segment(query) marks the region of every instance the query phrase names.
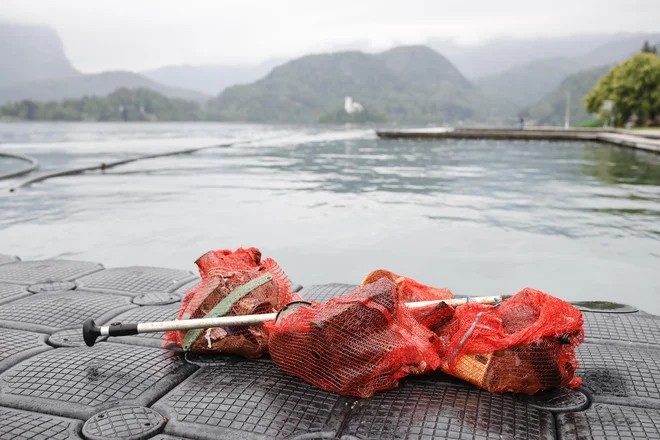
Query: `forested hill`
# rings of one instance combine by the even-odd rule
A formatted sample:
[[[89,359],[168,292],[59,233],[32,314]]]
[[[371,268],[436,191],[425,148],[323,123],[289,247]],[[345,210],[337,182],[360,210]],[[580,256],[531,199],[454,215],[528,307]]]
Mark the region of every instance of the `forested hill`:
[[[350,96],[368,109],[384,113],[390,121],[448,123],[460,121],[484,121],[492,116],[515,112],[515,107],[490,97],[474,86],[443,56],[425,46],[410,46],[395,48],[379,54],[370,54],[354,51],[305,56],[277,67],[266,77],[249,85],[240,85],[229,88],[207,104],[213,109],[216,119],[227,120],[265,122],[316,122],[320,115],[342,103],[345,96]]]
[[[62,101],[38,102],[27,100],[7,104],[0,108],[0,119],[7,120],[55,120],[78,121],[189,121],[202,120],[206,118],[202,105],[197,102],[166,97],[156,92],[146,89],[123,89],[117,90],[106,97],[90,96]]]
[[[596,68],[585,70],[569,76],[561,82],[557,88],[531,107],[528,115],[540,125],[563,125],[565,117],[565,113],[567,96],[570,96],[570,120],[572,125],[576,125],[593,120],[596,118],[586,112],[584,102],[585,98],[602,77],[607,73],[611,66],[602,66]]]

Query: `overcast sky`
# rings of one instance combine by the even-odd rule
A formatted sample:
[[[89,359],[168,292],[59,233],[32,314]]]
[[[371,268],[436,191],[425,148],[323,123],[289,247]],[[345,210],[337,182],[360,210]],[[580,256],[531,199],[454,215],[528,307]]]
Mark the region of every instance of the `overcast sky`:
[[[297,56],[306,53],[350,47],[381,49],[399,44],[420,43],[431,37],[452,38],[462,43],[473,44],[497,36],[531,37],[626,31],[660,31],[660,0],[408,0],[402,1],[382,0],[84,0],[0,0],[0,20],[49,25],[57,30],[63,41],[67,55],[78,69],[87,72],[115,69],[137,70],[171,64],[236,64],[257,62],[268,58]]]

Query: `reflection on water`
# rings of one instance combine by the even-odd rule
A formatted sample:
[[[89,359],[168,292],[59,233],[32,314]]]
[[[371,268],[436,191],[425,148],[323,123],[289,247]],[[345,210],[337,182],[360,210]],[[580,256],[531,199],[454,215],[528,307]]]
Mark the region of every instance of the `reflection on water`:
[[[606,145],[563,142],[423,141],[378,140],[372,131],[361,128],[293,127],[228,124],[0,124],[0,141],[8,149],[37,157],[46,169],[97,163],[131,155],[252,138],[267,139],[231,148],[135,163],[107,171],[55,179],[14,194],[0,193],[0,252],[20,254],[23,258],[66,257],[101,261],[108,266],[151,265],[193,269],[193,260],[210,248],[256,245],[280,263],[295,281],[304,284],[327,282],[358,283],[368,271],[381,267],[454,290],[458,294],[511,294],[529,285],[570,300],[627,302],[660,314],[660,222],[660,157]],[[0,182],[0,188],[10,186],[14,182]]]
[[[585,149],[585,162],[582,168],[585,174],[595,177],[605,183],[609,184],[660,185],[660,155],[651,153],[642,152],[631,149],[600,145],[593,145]]]

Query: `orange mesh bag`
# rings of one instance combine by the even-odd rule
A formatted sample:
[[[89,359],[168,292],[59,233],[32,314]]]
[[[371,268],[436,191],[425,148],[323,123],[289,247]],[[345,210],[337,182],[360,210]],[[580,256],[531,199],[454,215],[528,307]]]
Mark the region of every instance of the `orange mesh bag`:
[[[316,304],[309,307],[303,307],[273,323],[267,323],[266,327],[270,334],[269,349],[272,359],[284,372],[299,377],[323,390],[364,398],[372,396],[376,391],[394,388],[400,379],[410,374],[420,374],[438,368],[441,362],[438,355],[437,338],[434,333],[419,324],[403,304],[396,284],[383,277],[373,283],[358,288],[347,295],[333,299],[322,305]]]
[[[570,304],[537,290],[527,288],[496,306],[468,304],[457,307],[454,319],[438,330],[441,340],[448,346],[442,370],[492,392],[505,392],[534,393],[544,389],[565,386],[573,389],[581,384],[581,378],[573,376],[578,366],[574,350],[584,340],[582,313]]]
[[[451,299],[453,296],[450,290],[445,288],[438,288],[422,284],[412,279],[401,276],[386,270],[380,269],[372,272],[367,275],[362,282],[361,287],[374,282],[381,278],[386,278],[396,283],[399,288],[400,293],[400,297],[403,302],[413,302],[434,300]]]
[[[447,324],[451,322],[455,314],[455,308],[443,302],[439,302],[439,303],[419,308],[410,309],[409,311],[414,318],[422,325],[437,334],[441,333]]]
[[[227,250],[210,251],[196,261],[202,279],[201,283],[190,290],[184,298],[177,319],[192,319],[278,312],[280,308],[289,302],[302,299],[290,290],[290,284],[286,276],[276,262],[271,259],[261,260],[261,253],[257,248],[239,249],[234,252]],[[196,352],[221,352],[238,354],[247,357],[258,357],[267,352],[267,335],[262,324],[261,325],[215,328],[203,330],[174,331],[166,332],[166,343],[172,342],[189,351]]]

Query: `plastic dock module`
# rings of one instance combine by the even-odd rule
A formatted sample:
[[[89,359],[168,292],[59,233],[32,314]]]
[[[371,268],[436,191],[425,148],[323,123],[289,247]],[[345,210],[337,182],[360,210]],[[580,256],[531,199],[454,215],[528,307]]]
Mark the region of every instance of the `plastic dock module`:
[[[178,303],[166,305],[144,306],[130,310],[112,318],[112,321],[127,322],[142,322],[167,321],[176,319],[181,305]],[[161,331],[157,333],[146,333],[138,335],[121,337],[110,337],[108,342],[126,343],[138,345],[149,346],[158,348],[162,346],[164,335]]]
[[[99,322],[104,322],[119,313],[116,312],[138,307],[130,302],[130,298],[114,295],[106,295],[78,290],[60,293],[44,293],[3,304],[0,308],[0,327],[13,328],[51,333],[61,329],[79,327],[84,320],[91,316],[97,317]]]
[[[359,285],[343,284],[328,284],[324,285],[313,285],[308,287],[304,287],[299,293],[306,300],[311,301],[322,302],[320,303],[326,302],[333,298],[341,296],[349,293],[356,289]]]
[[[630,345],[645,345],[654,348],[660,349],[660,319],[655,316],[642,313],[623,314],[601,313],[584,313],[585,321],[584,326],[585,334],[585,338],[596,343]]]
[[[312,434],[316,438],[326,438],[336,436],[354,399],[344,397],[317,389],[297,378],[286,375],[272,363],[252,362],[248,360],[238,360],[234,362],[229,361],[221,366],[203,368],[159,401],[154,408],[170,419],[164,432],[181,435],[194,431],[199,438],[207,439],[226,438],[259,438],[265,436],[272,438],[286,438]]]
[[[170,440],[217,439],[260,440],[282,438],[298,440],[328,438],[347,440],[392,439],[507,439],[660,439],[660,318],[630,306],[599,303],[581,303],[585,324],[585,342],[577,350],[583,386],[575,390],[560,389],[531,395],[492,394],[440,373],[403,379],[397,389],[377,393],[370,399],[361,399],[325,392],[279,370],[268,356],[249,360],[234,356],[197,354],[162,348],[163,333],[97,339],[97,346],[87,348],[82,339],[82,321],[92,317],[100,326],[116,322],[167,320],[176,318],[184,294],[199,282],[199,277],[182,270],[142,267],[104,269],[99,263],[58,260],[26,261],[0,254],[0,439],[97,439],[101,438]],[[306,300],[324,302],[354,290],[355,284],[308,285],[299,292]]]
[[[14,284],[0,284],[0,304],[12,301],[27,296],[31,294],[25,286],[18,285]]]
[[[19,261],[19,258],[15,256],[10,255],[0,254],[0,265],[9,263]]]
[[[87,419],[93,414],[119,404],[137,406],[148,404],[166,392],[195,370],[195,366],[187,364],[175,353],[164,350],[107,343],[91,348],[61,348],[38,354],[20,363],[0,375],[0,406],[10,406],[76,418]]]
[[[466,386],[433,381],[413,379],[405,382],[397,389],[384,393],[378,393],[372,398],[359,401],[355,406],[345,427],[343,439],[370,439],[393,438],[400,439],[417,438],[421,439],[452,438],[456,439],[469,438],[487,439],[514,438],[541,440],[554,438],[554,419],[551,413],[517,401],[512,395],[491,393]]]
[[[81,439],[80,433],[83,422],[79,420],[69,419],[38,413],[0,407],[0,439],[45,439],[60,440]]]
[[[603,404],[595,404],[585,412],[560,414],[558,418],[559,438],[563,440],[614,439],[628,439],[633,438],[660,439],[660,411],[646,408],[628,407]]]
[[[41,261],[37,261],[17,262],[6,264],[0,266],[0,282],[31,285],[39,283],[57,281],[71,281],[82,276],[96,272],[102,269],[101,265],[97,263],[65,260],[45,260]]]
[[[660,354],[657,350],[609,345],[585,344],[577,348],[577,356],[580,363],[580,375],[583,379],[583,386],[594,394],[594,400],[599,402],[618,403],[625,403],[634,406],[643,406],[660,409]]]
[[[198,278],[189,272],[179,270],[147,267],[128,267],[126,268],[109,269],[83,278],[79,281],[79,285],[83,288],[88,290],[133,295],[137,295],[149,292],[172,292],[183,285]]]

